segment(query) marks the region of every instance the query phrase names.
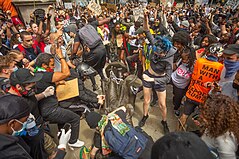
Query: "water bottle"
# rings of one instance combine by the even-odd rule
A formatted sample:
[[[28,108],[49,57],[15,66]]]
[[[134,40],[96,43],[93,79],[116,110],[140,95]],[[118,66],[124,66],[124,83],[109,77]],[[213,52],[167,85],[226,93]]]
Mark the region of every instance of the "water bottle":
[[[28,118],[27,123],[26,129],[28,133],[29,136],[36,136],[38,134],[39,130],[37,126],[36,127],[36,123],[34,119],[32,118]]]

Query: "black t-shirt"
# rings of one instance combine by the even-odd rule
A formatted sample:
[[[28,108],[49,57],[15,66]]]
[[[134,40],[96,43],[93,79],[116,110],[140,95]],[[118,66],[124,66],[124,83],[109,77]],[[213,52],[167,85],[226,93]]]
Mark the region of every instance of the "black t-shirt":
[[[49,115],[52,111],[56,109],[58,105],[58,101],[56,96],[55,94],[51,96],[43,99],[39,101],[39,107],[41,111],[43,117]],[[52,81],[52,79],[54,72],[42,72],[43,76],[41,80],[40,81],[36,83],[37,94],[42,93],[47,87],[52,86],[56,88],[55,82],[54,84]]]
[[[93,138],[94,142],[94,146],[97,148],[101,148],[101,136],[99,132],[97,130],[94,135],[94,140]],[[126,119],[126,113],[122,110],[118,110],[120,111],[116,111],[115,114],[116,114],[121,118],[124,123],[129,124]],[[105,130],[108,128],[110,123],[109,122],[105,128]]]
[[[29,105],[31,110],[31,114],[34,115],[36,123],[36,125],[44,124],[42,123],[44,122],[42,117],[40,113],[39,107],[38,106],[38,102],[34,94],[33,96],[27,97],[25,97],[26,101]]]

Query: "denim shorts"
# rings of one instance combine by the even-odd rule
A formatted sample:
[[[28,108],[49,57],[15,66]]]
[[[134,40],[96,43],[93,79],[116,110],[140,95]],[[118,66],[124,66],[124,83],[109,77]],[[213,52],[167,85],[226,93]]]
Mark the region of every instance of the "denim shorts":
[[[146,81],[143,79],[143,86],[147,88],[151,88],[158,92],[162,92],[166,90],[166,87],[167,83],[164,79],[163,77],[161,81],[160,78],[160,77],[155,76],[151,74],[150,74],[148,70],[147,70],[142,74],[145,74],[152,78],[157,78],[157,84],[154,83],[156,82],[152,82]]]

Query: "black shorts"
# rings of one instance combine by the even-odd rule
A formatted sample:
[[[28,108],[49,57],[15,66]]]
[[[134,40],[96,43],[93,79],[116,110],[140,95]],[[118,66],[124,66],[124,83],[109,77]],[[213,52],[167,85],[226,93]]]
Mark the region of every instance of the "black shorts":
[[[160,77],[155,76],[151,74],[150,74],[148,70],[147,70],[143,73],[145,74],[152,78],[157,78],[157,84],[154,83],[156,82],[151,82],[145,81],[143,78],[143,86],[147,88],[151,88],[156,90],[154,91],[162,92],[166,90],[166,87],[167,83],[162,77],[162,80],[160,80]]]
[[[190,116],[192,112],[193,113],[196,107],[199,106],[200,103],[199,103],[188,98],[186,98],[186,101],[184,103],[184,114],[189,116],[189,114]]]

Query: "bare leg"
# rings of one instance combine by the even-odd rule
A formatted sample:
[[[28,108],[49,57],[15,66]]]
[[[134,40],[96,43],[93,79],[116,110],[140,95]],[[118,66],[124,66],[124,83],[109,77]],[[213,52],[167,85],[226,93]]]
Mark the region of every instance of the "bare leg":
[[[144,116],[147,116],[148,114],[148,110],[151,99],[152,88],[149,88],[143,87],[144,99],[143,108],[143,112]]]
[[[158,101],[158,103],[162,116],[162,120],[165,121],[166,121],[167,117],[167,113],[166,100],[166,90],[162,92],[158,92],[157,90]]]

